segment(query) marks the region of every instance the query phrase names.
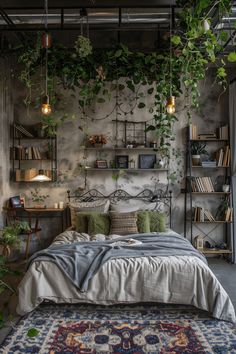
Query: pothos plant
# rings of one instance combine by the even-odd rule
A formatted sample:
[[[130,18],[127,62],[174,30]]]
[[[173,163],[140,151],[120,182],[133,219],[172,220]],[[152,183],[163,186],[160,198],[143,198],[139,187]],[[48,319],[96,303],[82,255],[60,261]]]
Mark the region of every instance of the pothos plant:
[[[226,63],[236,61],[236,53],[232,52],[225,56],[218,57],[228,39],[228,33],[224,31],[215,32],[211,25],[209,15],[210,11],[217,9],[220,18],[229,12],[231,0],[220,0],[216,1],[206,0],[192,1],[178,0],[177,5],[179,6],[177,27],[167,37],[167,50],[162,53],[147,53],[131,51],[128,47],[122,44],[113,49],[92,51],[91,45],[88,39],[81,36],[77,39],[74,48],[70,51],[60,45],[53,45],[48,51],[49,96],[56,100],[54,82],[69,90],[76,99],[75,91],[79,92],[78,104],[84,117],[86,118],[86,108],[91,106],[95,100],[97,104],[103,104],[108,100],[122,92],[128,90],[133,93],[137,103],[135,107],[142,109],[146,107],[143,93],[136,90],[142,86],[153,99],[149,112],[153,118],[152,122],[146,130],[155,132],[160,141],[160,153],[170,158],[171,142],[174,138],[173,133],[173,123],[178,120],[177,115],[171,115],[166,112],[165,104],[170,92],[176,97],[185,95],[187,115],[191,120],[191,110],[199,107],[199,83],[204,77],[209,64],[214,64],[216,71],[215,79],[225,91],[227,83]],[[34,87],[34,77],[44,61],[45,55],[37,40],[38,46],[33,42],[26,45],[19,57],[19,61],[24,65],[20,78],[31,92]],[[63,120],[56,121],[53,115],[47,118],[51,131],[55,134],[55,129]],[[106,88],[109,81],[111,84],[110,89]],[[29,96],[26,103],[30,103]],[[170,50],[170,42],[173,50]],[[204,25],[207,20],[208,26]]]

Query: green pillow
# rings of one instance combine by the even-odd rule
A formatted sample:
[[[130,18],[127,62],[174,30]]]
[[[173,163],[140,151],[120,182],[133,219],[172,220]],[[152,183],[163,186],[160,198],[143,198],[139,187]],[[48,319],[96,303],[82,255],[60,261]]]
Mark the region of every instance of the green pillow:
[[[150,228],[150,232],[165,232],[166,230],[166,217],[165,213],[163,213],[156,211],[148,211]]]
[[[76,216],[76,231],[80,233],[88,233],[88,217],[90,213],[86,212],[78,212]]]
[[[93,212],[91,212],[88,217],[88,233],[89,235],[93,235],[100,234],[109,235],[110,227],[110,221],[109,214],[105,213]]]
[[[148,211],[139,211],[137,215],[137,222],[138,232],[141,233],[146,233],[150,232],[150,227],[149,216]]]

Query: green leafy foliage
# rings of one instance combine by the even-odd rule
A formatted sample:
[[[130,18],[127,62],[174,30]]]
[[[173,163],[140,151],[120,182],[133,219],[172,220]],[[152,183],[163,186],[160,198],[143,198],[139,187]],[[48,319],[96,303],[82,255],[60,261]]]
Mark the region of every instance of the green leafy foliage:
[[[229,62],[235,62],[236,60],[236,52],[231,52],[230,54],[229,52],[228,58],[227,58]]]
[[[38,330],[35,328],[30,328],[27,333],[27,336],[31,338],[34,337],[38,336],[39,332],[40,334],[39,330]]]

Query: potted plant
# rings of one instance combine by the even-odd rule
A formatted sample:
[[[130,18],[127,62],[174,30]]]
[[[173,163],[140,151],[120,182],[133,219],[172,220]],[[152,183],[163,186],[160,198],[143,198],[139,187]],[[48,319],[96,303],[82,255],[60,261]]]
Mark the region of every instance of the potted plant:
[[[2,255],[7,258],[10,256],[12,248],[16,248],[20,246],[20,241],[19,237],[18,237],[20,233],[24,233],[25,232],[30,231],[30,227],[28,223],[24,221],[15,221],[15,222],[5,227],[1,230],[0,231],[0,243],[2,250]]]
[[[40,189],[36,188],[32,191],[31,192],[31,198],[34,204],[35,204],[34,207],[37,208],[46,208],[46,205],[44,204],[45,200],[49,197],[48,193],[47,195],[43,195],[45,194],[40,193]]]
[[[207,154],[207,151],[205,150],[206,144],[201,142],[192,142],[191,145],[191,150],[192,164],[193,166],[197,166],[200,165],[201,158],[201,154]]]

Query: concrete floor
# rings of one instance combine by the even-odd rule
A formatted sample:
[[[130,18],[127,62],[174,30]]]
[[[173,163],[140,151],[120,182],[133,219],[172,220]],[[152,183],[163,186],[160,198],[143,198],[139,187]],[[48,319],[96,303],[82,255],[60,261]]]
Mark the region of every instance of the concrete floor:
[[[225,260],[217,258],[208,258],[209,266],[220,282],[230,297],[236,311],[236,266],[226,262]],[[0,348],[2,342],[11,329],[11,326],[16,322],[19,317],[14,317],[9,326],[6,327],[0,330]],[[17,300],[15,296],[11,302],[10,310],[14,313],[14,308]],[[13,280],[14,285],[16,286],[20,279],[14,277]],[[2,299],[0,295],[0,302],[4,303],[3,302],[3,297]]]
[[[221,259],[217,258],[208,258],[208,260],[209,266],[228,294],[234,306],[236,312],[236,264],[231,264]]]

